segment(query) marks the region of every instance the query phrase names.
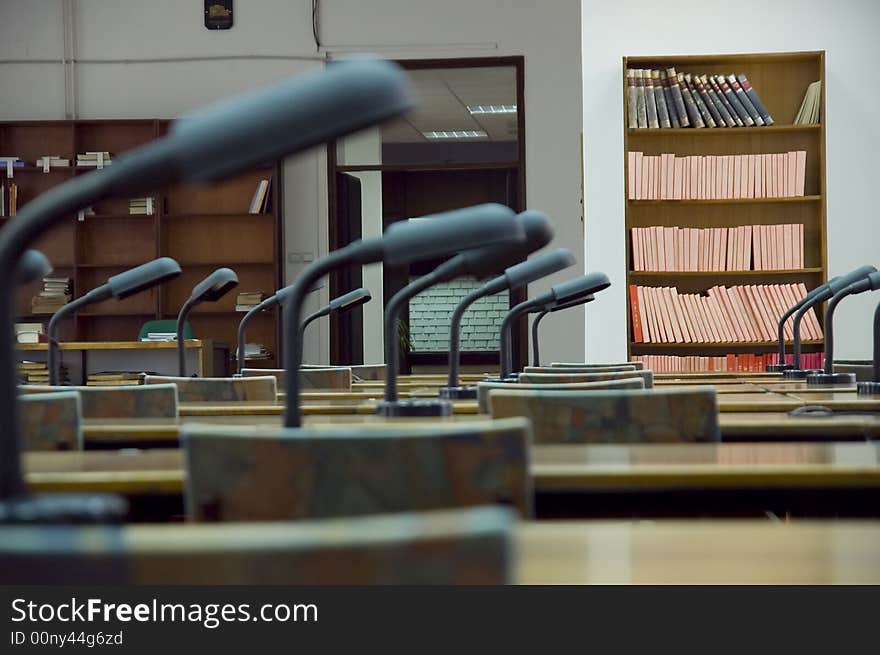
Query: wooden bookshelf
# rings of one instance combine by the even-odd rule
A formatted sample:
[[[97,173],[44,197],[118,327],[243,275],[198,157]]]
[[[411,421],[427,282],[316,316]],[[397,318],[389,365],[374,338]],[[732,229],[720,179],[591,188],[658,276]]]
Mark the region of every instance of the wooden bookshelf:
[[[823,51],[781,53],[684,56],[644,56],[624,57],[622,64],[624,160],[624,199],[626,232],[627,286],[674,286],[684,293],[703,292],[714,285],[804,283],[809,290],[827,280],[825,149],[825,62]],[[714,200],[627,200],[627,152],[640,151],[647,155],[670,153],[678,155],[724,155],[786,152],[804,149],[807,153],[805,195],[800,197]],[[749,271],[634,271],[630,229],[654,226],[705,228],[780,224],[801,222],[804,226],[804,268],[795,270]],[[632,129],[627,126],[626,70],[630,68],[663,69],[672,66],[682,73],[746,74],[775,122],[772,126],[748,127]],[[725,353],[765,353],[774,351],[774,342],[697,344],[693,343],[635,343],[633,338],[631,309],[627,292],[628,355],[719,355]],[[821,122],[815,125],[791,125],[809,84],[817,80],[822,81]],[[804,352],[823,350],[824,342],[820,340],[804,342]]]
[[[217,184],[183,185],[154,190],[154,215],[129,215],[127,198],[105,200],[93,207],[94,215],[68,216],[35,244],[56,267],[52,275],[71,277],[74,298],[103,283],[107,277],[160,256],[174,257],[182,265],[183,275],[164,286],[121,301],[109,300],[83,309],[61,325],[60,336],[63,341],[133,341],[146,320],[174,318],[193,285],[219,266],[231,266],[239,276],[240,286],[220,301],[195,307],[189,318],[196,336],[236,345],[238,324],[244,313],[234,311],[237,291],[261,291],[268,296],[282,285],[282,199],[280,163],[271,163]],[[133,120],[0,121],[0,154],[22,158],[26,166],[13,169],[14,180],[19,188],[19,210],[32,199],[55,186],[80,175],[95,174],[95,168],[74,166],[77,152],[108,151],[114,157],[165,134],[172,122],[158,119]],[[269,359],[253,361],[255,367],[276,367],[279,362],[280,313],[273,311],[257,317],[248,328],[248,341],[263,343],[273,356]],[[19,290],[15,307],[20,321],[48,323],[49,315],[30,315],[30,298],[41,289],[40,281]],[[272,177],[266,213],[253,215],[247,212],[259,180]],[[47,174],[34,163],[45,154],[70,159],[71,167],[52,168]]]

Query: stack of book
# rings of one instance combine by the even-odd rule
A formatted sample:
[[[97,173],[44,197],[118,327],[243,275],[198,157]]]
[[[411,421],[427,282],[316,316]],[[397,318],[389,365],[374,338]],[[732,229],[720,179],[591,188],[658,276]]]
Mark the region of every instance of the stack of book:
[[[686,356],[664,355],[648,355],[632,356],[630,360],[643,362],[644,366],[658,373],[703,372],[764,372],[767,365],[778,363],[778,354],[774,353],[752,354],[746,353],[715,356]],[[824,352],[801,353],[801,366],[805,368],[822,368],[824,364]],[[793,355],[789,353],[786,356],[786,363],[793,363]]]
[[[146,336],[139,340],[143,342],[161,342],[176,341],[176,332],[148,332]]]
[[[19,361],[17,364],[17,374],[18,382],[22,384],[39,385],[47,385],[49,382],[48,368],[46,362]],[[59,366],[59,382],[66,385],[70,382],[67,368],[62,362]]]
[[[11,217],[16,215],[19,201],[19,194],[18,185],[14,182],[4,177],[0,181],[0,217]]]
[[[46,340],[44,332],[44,325],[41,323],[15,323],[14,328],[17,343],[39,343]]]
[[[672,153],[649,156],[637,151],[629,151],[627,155],[627,196],[629,200],[716,200],[799,197],[805,196],[806,164],[806,151],[792,151],[780,153],[726,155],[700,155],[679,157]]]
[[[53,314],[70,301],[72,296],[71,286],[72,280],[66,277],[44,277],[42,289],[31,301],[31,313],[35,315],[38,314]]]
[[[70,167],[70,160],[57,155],[44,155],[44,156],[36,160],[36,166],[46,171],[50,170],[51,168],[66,167]]]
[[[803,124],[817,124],[820,122],[821,100],[821,81],[815,81],[809,85],[799,110],[793,122],[794,125]]]
[[[87,386],[121,386],[142,385],[146,374],[142,372],[123,372],[103,371],[97,373],[89,374],[86,383]]]
[[[249,207],[249,214],[256,214],[263,213],[267,210],[269,197],[268,193],[270,181],[269,179],[262,179],[258,184]]]
[[[110,153],[106,151],[86,151],[85,153],[77,155],[76,165],[82,167],[92,167],[101,168],[104,166],[112,164],[112,157]]]
[[[644,287],[633,285],[629,286],[632,321],[633,341],[639,343],[746,343],[776,341],[778,337],[777,326],[783,314],[808,293],[803,283],[795,284],[716,286],[708,289],[707,294],[680,294],[675,287]],[[810,309],[805,315],[801,325],[801,338],[805,340],[820,340],[824,336],[814,310]],[[790,341],[793,337],[791,317],[784,325],[784,337]]]
[[[781,224],[777,225],[751,225],[725,228],[687,228],[659,226],[631,229],[631,240],[634,271],[740,271],[755,270],[781,270],[802,269],[804,265],[804,224]]]
[[[663,70],[628,69],[626,79],[628,128],[745,127],[772,125],[774,121],[764,106],[760,98],[744,74],[712,75],[676,72],[674,66]]]
[[[255,343],[245,343],[245,360],[265,360],[271,358],[271,353],[267,350],[263,344]]]
[[[236,311],[244,312],[248,312],[263,301],[264,297],[263,292],[257,291],[245,291],[238,293],[235,307]]]
[[[154,212],[154,202],[152,197],[145,197],[143,198],[133,198],[129,200],[129,215],[152,215]]]

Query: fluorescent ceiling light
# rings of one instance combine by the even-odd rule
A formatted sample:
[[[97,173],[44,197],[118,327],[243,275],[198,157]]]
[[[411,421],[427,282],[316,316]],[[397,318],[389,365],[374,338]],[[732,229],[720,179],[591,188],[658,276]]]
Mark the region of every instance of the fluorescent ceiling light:
[[[482,105],[468,106],[468,111],[472,114],[517,114],[517,105],[513,104],[514,105]]]
[[[479,138],[483,138],[487,137],[487,133],[482,130],[458,130],[454,131],[433,131],[421,132],[428,139],[456,139]]]

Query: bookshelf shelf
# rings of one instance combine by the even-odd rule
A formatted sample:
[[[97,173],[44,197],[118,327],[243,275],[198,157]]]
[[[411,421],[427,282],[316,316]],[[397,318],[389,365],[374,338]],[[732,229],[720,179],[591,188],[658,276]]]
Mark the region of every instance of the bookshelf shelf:
[[[623,57],[622,66],[624,193],[627,269],[627,286],[676,287],[680,293],[703,293],[715,285],[804,284],[809,290],[827,280],[825,141],[825,52],[803,52]],[[692,200],[633,200],[627,199],[628,151],[643,152],[646,157],[669,153],[682,157],[694,155],[746,155],[794,151],[806,151],[805,195],[796,197]],[[651,227],[709,228],[800,223],[804,225],[804,268],[780,270],[707,271],[634,271],[631,229]],[[768,127],[628,128],[626,69],[665,69],[674,66],[679,73],[717,75],[746,74],[776,122]],[[777,342],[649,343],[633,341],[632,308],[628,295],[627,309],[628,355],[675,354],[686,356],[761,353],[771,352]],[[820,124],[792,125],[808,86],[818,79],[822,84]],[[802,342],[812,353],[823,348],[824,340]]]
[[[94,212],[79,220],[75,211],[33,244],[47,255],[58,273],[71,278],[75,297],[101,284],[111,275],[161,256],[172,256],[181,263],[183,274],[162,287],[125,300],[100,303],[74,315],[77,320],[65,321],[60,334],[61,341],[122,341],[134,339],[144,320],[175,316],[193,286],[215,267],[230,266],[238,271],[240,282],[238,290],[261,291],[268,296],[282,286],[281,224],[282,178],[279,162],[257,167],[225,181],[207,184],[178,185],[141,194],[154,197],[154,214],[130,214],[128,198],[111,198],[93,205]],[[52,167],[48,174],[33,163],[45,154],[56,155],[75,163],[77,152],[108,151],[114,157],[166,134],[171,121],[155,119],[119,120],[88,120],[50,121],[0,121],[0,153],[16,156],[28,163],[12,172],[19,189],[19,208],[58,184],[100,170],[93,166]],[[236,291],[212,307],[199,308],[190,315],[195,334],[234,345],[241,313],[233,311]],[[248,340],[262,343],[273,355],[265,365],[277,367],[280,338],[280,312],[270,312],[254,324]],[[40,282],[21,288],[16,297],[16,314],[21,320],[46,323],[51,315],[32,315],[30,300],[41,288]],[[247,213],[260,180],[271,179],[264,214]]]
[[[770,126],[750,127],[682,128],[627,128],[627,136],[631,138],[644,136],[648,137],[667,136],[704,136],[708,135],[715,136],[723,135],[732,136],[755,136],[766,134],[820,133],[822,125],[818,124],[795,125],[785,124],[781,125],[775,124]]]
[[[628,271],[628,275],[634,277],[656,277],[660,278],[675,277],[691,277],[695,278],[710,277],[764,277],[776,275],[781,276],[808,275],[824,274],[824,269],[817,267],[812,268],[796,269],[764,270],[723,271]]]
[[[759,204],[799,203],[812,202],[820,202],[824,199],[822,195],[811,195],[807,196],[802,196],[771,198],[720,199],[686,200],[627,200],[628,204],[640,207],[663,206],[718,205]]]

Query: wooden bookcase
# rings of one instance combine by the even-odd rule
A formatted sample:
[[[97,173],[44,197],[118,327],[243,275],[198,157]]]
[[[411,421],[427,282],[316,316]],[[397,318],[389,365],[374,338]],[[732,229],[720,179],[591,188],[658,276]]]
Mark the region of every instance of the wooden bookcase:
[[[193,286],[218,266],[228,266],[237,272],[240,285],[220,301],[198,305],[188,317],[197,337],[230,343],[233,350],[237,342],[237,326],[244,313],[235,311],[237,291],[261,291],[269,297],[282,283],[282,199],[280,163],[271,163],[216,184],[176,186],[153,191],[154,215],[129,215],[128,198],[106,200],[93,207],[94,215],[69,215],[34,245],[48,256],[55,268],[52,275],[72,278],[74,298],[103,283],[107,277],[160,256],[171,256],[179,262],[184,273],[168,284],[120,301],[113,299],[84,308],[61,326],[60,335],[63,341],[133,341],[146,320],[174,318]],[[140,120],[0,121],[0,154],[22,158],[26,167],[14,169],[14,180],[19,188],[19,210],[37,195],[76,176],[95,173],[93,168],[75,166],[77,152],[108,151],[114,157],[165,134],[171,123],[166,120]],[[248,329],[248,341],[263,343],[273,356],[269,360],[254,360],[253,366],[272,367],[278,366],[280,315],[275,310],[254,318]],[[19,290],[15,307],[20,321],[48,323],[49,315],[31,315],[30,300],[41,288],[40,281]],[[248,209],[259,180],[271,178],[267,214],[248,214]],[[53,168],[47,173],[34,165],[42,155],[56,155],[70,160],[70,168]]]
[[[825,77],[824,51],[812,52],[690,56],[624,57],[622,70],[624,138],[624,191],[627,269],[627,286],[673,286],[683,293],[703,292],[716,285],[804,283],[809,290],[826,281]],[[627,151],[640,151],[647,155],[674,153],[678,155],[723,155],[786,152],[792,150],[807,150],[807,164],[804,197],[727,200],[627,200]],[[703,228],[782,223],[804,223],[804,268],[800,270],[691,272],[647,272],[634,270],[630,229],[635,227],[670,226]],[[630,68],[663,69],[674,66],[677,72],[717,74],[746,74],[774,120],[773,126],[723,128],[633,129],[627,127],[626,71]],[[634,343],[633,338],[631,309],[627,292],[628,356],[653,354],[714,356],[729,353],[773,353],[774,342],[693,344]],[[817,80],[822,81],[821,122],[815,125],[792,125],[809,84]],[[804,353],[823,350],[823,341],[804,341]]]

